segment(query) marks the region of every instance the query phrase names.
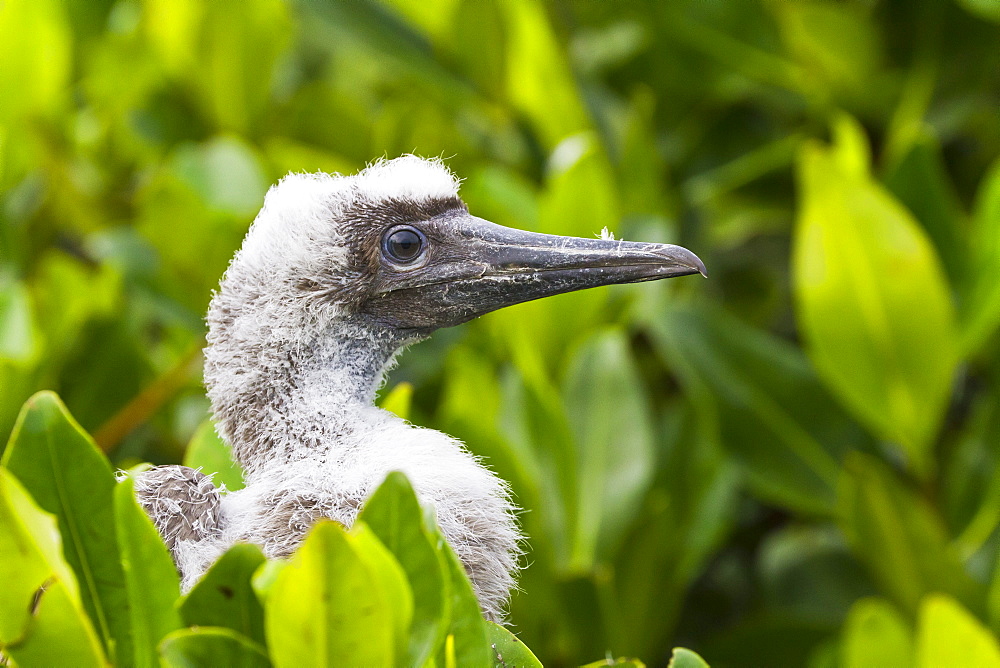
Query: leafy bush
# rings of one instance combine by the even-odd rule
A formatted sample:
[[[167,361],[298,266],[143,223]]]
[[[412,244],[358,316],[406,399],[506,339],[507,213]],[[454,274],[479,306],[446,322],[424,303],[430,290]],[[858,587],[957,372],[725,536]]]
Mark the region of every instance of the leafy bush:
[[[711,278],[592,291],[515,307],[438,335],[404,355],[388,384],[392,410],[462,438],[513,486],[531,542],[511,621],[545,665],[574,665],[610,652],[664,665],[676,643],[694,647],[714,665],[989,665],[997,663],[995,633],[1000,630],[1000,438],[997,329],[1000,314],[1000,131],[995,54],[1000,31],[995,3],[970,0],[927,2],[799,2],[418,0],[6,0],[0,9],[0,429],[10,432],[21,404],[38,389],[55,389],[118,468],[143,462],[202,462],[215,451],[197,364],[208,298],[271,182],[290,170],[353,171],[378,155],[445,155],[474,214],[516,227],[588,237],[606,227],[620,237],[683,243],[705,259]],[[52,599],[70,617],[83,605],[101,639],[129,621],[99,614],[81,577],[79,602],[68,585]],[[50,477],[84,467],[96,481],[86,513],[113,492],[107,466],[92,458],[50,466]],[[120,567],[77,555],[66,538],[66,563],[106,569],[96,582],[125,580]],[[37,549],[40,573],[61,568],[44,542]],[[44,509],[42,487],[16,475]]]
[[[179,578],[166,546],[136,501],[130,477],[116,486],[111,466],[52,393],[40,393],[29,400],[16,425],[0,471],[0,563],[7,588],[0,600],[0,650],[20,666],[72,665],[269,666],[411,665],[416,666],[541,666],[533,654],[506,629],[483,619],[465,570],[442,536],[430,511],[422,509],[405,476],[393,472],[370,498],[350,531],[334,522],[320,522],[289,561],[267,561],[257,546],[239,543],[228,550],[184,597],[180,595]],[[682,654],[684,665],[706,665]]]

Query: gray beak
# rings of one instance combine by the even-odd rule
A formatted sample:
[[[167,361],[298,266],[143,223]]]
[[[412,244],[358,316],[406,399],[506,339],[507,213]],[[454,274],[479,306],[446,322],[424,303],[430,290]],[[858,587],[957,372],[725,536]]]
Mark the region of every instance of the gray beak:
[[[429,241],[428,255],[421,266],[404,272],[386,272],[377,297],[369,302],[367,310],[381,321],[397,328],[427,330],[456,325],[497,309],[553,295],[605,285],[648,281],[695,274],[707,275],[703,262],[691,251],[676,245],[555,236],[504,227],[462,212],[448,216],[446,220],[426,221],[425,231]]]

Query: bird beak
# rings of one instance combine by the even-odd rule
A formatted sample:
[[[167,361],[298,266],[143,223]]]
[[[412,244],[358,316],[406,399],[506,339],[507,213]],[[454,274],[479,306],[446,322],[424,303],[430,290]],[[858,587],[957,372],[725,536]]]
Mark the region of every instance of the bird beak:
[[[605,285],[648,281],[695,274],[707,275],[703,262],[691,251],[676,245],[624,241],[600,238],[590,239],[542,234],[504,227],[460,212],[427,226],[429,247],[426,259],[421,267],[387,281],[379,298],[373,300],[383,322],[387,317],[392,325],[405,328],[432,329],[456,325],[497,309],[553,295]]]

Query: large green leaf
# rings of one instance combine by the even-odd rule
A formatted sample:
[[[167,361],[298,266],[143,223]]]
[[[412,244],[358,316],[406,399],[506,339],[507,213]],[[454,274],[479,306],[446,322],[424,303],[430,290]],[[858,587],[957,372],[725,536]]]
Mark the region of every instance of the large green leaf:
[[[818,371],[840,400],[876,433],[903,446],[914,469],[926,476],[931,467],[930,448],[946,407],[957,358],[956,331],[948,287],[933,247],[912,216],[867,174],[867,147],[861,131],[846,119],[837,124],[838,140],[833,150],[811,142],[803,148],[799,168],[800,209],[795,234],[794,277],[800,327]]]
[[[697,399],[696,406],[717,422],[722,445],[735,454],[744,467],[755,492],[759,497],[808,513],[832,514],[840,460],[850,445],[864,443],[864,437],[823,389],[810,365],[796,348],[770,335],[749,327],[718,309],[672,306],[664,309],[649,321],[650,332],[665,362],[677,371],[686,389]]]
[[[175,606],[179,598],[179,577],[169,553],[158,532],[135,498],[133,481],[130,477],[119,483],[114,492],[115,521],[131,620],[136,665],[142,668],[159,665],[158,645],[165,635],[183,626]]]
[[[44,510],[57,517],[66,559],[72,567],[80,584],[82,602],[101,636],[108,655],[123,665],[129,665],[132,654],[128,604],[114,521],[113,494],[116,483],[110,464],[68,412],[57,396],[50,392],[42,392],[33,396],[24,406],[13,431],[1,465],[16,476]]]
[[[412,597],[403,570],[365,524],[358,523],[349,535],[336,523],[321,520],[313,529],[301,547],[277,575],[267,594],[265,602],[265,628],[272,659],[277,666],[394,665],[405,656],[412,610]]]
[[[76,580],[72,570],[62,558],[59,533],[54,518],[40,509],[10,472],[0,468],[0,580],[5,584],[0,600],[0,653],[5,654],[22,666],[72,665],[77,666],[105,666],[106,662],[100,641],[83,609]]]
[[[205,474],[213,475],[213,482],[218,486],[222,483],[229,492],[244,488],[243,471],[239,464],[233,460],[231,448],[225,443],[215,430],[214,423],[210,420],[206,420],[198,427],[187,446],[184,457],[183,465],[196,469],[201,469]]]
[[[161,643],[159,649],[164,665],[174,668],[200,668],[210,666],[219,667],[260,668],[270,667],[271,663],[263,647],[229,628],[203,627],[178,630],[167,635]]]
[[[975,666],[979,668],[1000,668],[1000,645],[997,640],[972,614],[952,598],[941,594],[932,594],[925,599],[920,607],[916,645],[916,667],[921,668],[937,668],[943,666]]]
[[[450,619],[450,583],[443,555],[436,550],[437,538],[434,525],[426,526],[424,514],[409,482],[402,472],[392,472],[367,501],[357,520],[364,522],[395,558],[405,573],[413,594],[413,619],[405,663],[412,665],[422,665],[437,652],[444,640]]]
[[[211,567],[181,602],[178,610],[185,626],[211,626],[228,628],[263,646],[265,642],[263,609],[251,584],[252,575],[266,561],[258,546],[238,543],[225,552]]]
[[[616,551],[626,529],[631,525],[652,478],[654,462],[653,436],[649,416],[649,402],[625,336],[621,330],[600,330],[582,344],[570,361],[563,392],[567,414],[576,445],[575,461],[578,468],[577,516],[571,520],[574,528],[569,565],[570,570],[588,572],[598,560],[605,561]]]
[[[844,624],[842,655],[844,668],[879,668],[889,666],[913,666],[914,657],[913,634],[906,621],[896,608],[885,600],[874,598],[865,598],[857,601],[852,607]]]
[[[966,573],[949,540],[939,517],[928,503],[899,481],[886,466],[871,456],[854,453],[846,459],[839,497],[840,525],[854,552],[872,573],[883,590],[906,612],[915,614],[922,599],[928,593],[937,591],[950,594],[975,610],[984,610],[984,592]]]

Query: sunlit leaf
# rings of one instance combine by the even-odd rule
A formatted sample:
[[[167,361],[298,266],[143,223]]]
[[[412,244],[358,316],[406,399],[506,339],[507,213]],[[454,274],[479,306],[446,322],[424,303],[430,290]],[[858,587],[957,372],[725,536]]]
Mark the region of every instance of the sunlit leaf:
[[[401,14],[408,21],[433,40],[443,39],[448,36],[446,30],[459,2],[459,0],[381,0],[385,4]]]
[[[164,636],[182,626],[181,619],[175,607],[179,597],[179,577],[169,553],[158,532],[135,498],[133,481],[131,476],[118,484],[114,491],[114,503],[115,521],[131,621],[136,667],[159,666],[158,645]]]
[[[251,585],[252,576],[265,560],[260,548],[254,545],[236,544],[225,552],[210,568],[180,603],[179,611],[185,626],[225,627],[260,645],[265,643],[263,609]]]
[[[506,13],[508,41],[506,73],[508,97],[533,123],[545,146],[551,149],[569,135],[589,129],[590,124],[565,57],[546,16],[544,5],[523,0],[509,0],[501,4]]]
[[[84,607],[102,638],[107,653],[123,664],[129,664],[132,649],[126,589],[116,536],[113,503],[115,480],[110,464],[68,412],[57,396],[49,391],[35,394],[24,406],[3,457],[2,466],[15,475],[32,495],[40,507],[57,518],[66,559],[76,574]]]
[[[913,633],[903,616],[889,603],[881,599],[873,598],[865,598],[857,601],[851,609],[845,622],[842,652],[844,668],[879,668],[887,666],[911,666],[914,661]]]
[[[99,640],[82,606],[76,580],[70,567],[62,558],[59,533],[54,518],[41,510],[9,471],[0,468],[0,578],[5,584],[4,594],[0,598],[0,649],[22,666],[53,665],[105,666],[106,662]]]
[[[4,65],[0,70],[0,124],[7,124],[29,114],[55,114],[66,99],[67,81],[70,73],[72,40],[64,9],[65,5],[57,0],[9,0],[0,7],[0,60]]]
[[[413,594],[413,618],[405,664],[422,665],[435,654],[443,642],[450,619],[450,580],[443,557],[436,551],[437,541],[434,527],[425,526],[424,514],[409,482],[401,472],[392,472],[367,501],[357,520],[364,522],[395,558],[405,573]]]
[[[942,419],[957,359],[954,314],[943,273],[930,242],[910,214],[864,172],[858,148],[860,132],[844,120],[838,127],[842,138],[833,150],[811,143],[803,149],[799,166],[800,212],[795,234],[794,271],[799,323],[818,371],[840,400],[879,435],[902,444],[916,471],[926,476],[931,467],[929,448]]]
[[[301,547],[278,574],[265,599],[265,628],[272,659],[277,666],[393,665],[404,655],[412,607],[412,598],[403,572],[388,551],[363,524],[357,524],[350,535],[334,522],[322,521],[315,526]]]
[[[183,465],[196,469],[200,469],[204,474],[213,475],[213,482],[218,486],[223,483],[228,491],[233,491],[244,488],[244,480],[242,468],[233,459],[231,449],[216,432],[214,424],[211,420],[206,420],[199,426],[185,450]]]
[[[379,404],[381,408],[392,413],[405,420],[409,418],[411,409],[413,390],[413,385],[405,382],[396,385],[385,397]]]
[[[1000,666],[1000,647],[996,639],[971,613],[950,597],[942,594],[931,594],[921,604],[918,622],[916,646],[916,665],[920,668],[936,668],[942,666],[972,666],[991,668]]]

